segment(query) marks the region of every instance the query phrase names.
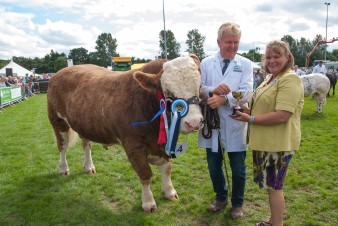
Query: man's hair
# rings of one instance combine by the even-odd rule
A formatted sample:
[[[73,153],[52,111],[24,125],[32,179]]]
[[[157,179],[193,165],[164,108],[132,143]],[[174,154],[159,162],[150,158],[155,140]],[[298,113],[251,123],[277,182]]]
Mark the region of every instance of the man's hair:
[[[217,39],[218,41],[221,40],[224,32],[228,32],[232,34],[233,35],[239,35],[237,36],[241,37],[241,30],[239,25],[235,23],[231,22],[228,22],[223,24],[219,27],[218,32],[218,37]]]

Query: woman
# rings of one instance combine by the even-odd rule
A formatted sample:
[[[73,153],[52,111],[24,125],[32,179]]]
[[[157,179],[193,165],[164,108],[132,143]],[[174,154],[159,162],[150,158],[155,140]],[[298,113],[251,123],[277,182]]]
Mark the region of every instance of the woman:
[[[294,58],[291,53],[288,44],[282,41],[272,41],[267,44],[265,53],[264,66],[267,76],[264,82],[256,89],[251,98],[249,103],[250,109],[244,107],[244,114],[238,111],[239,117],[230,116],[236,120],[245,121],[250,123],[248,134],[249,141],[248,145],[253,151],[254,181],[262,188],[267,189],[269,195],[270,209],[270,217],[266,220],[255,224],[258,226],[282,226],[285,202],[283,192],[283,186],[288,166],[295,150],[299,149],[301,137],[300,120],[304,102],[304,93],[302,84],[300,78],[291,70],[294,63]]]

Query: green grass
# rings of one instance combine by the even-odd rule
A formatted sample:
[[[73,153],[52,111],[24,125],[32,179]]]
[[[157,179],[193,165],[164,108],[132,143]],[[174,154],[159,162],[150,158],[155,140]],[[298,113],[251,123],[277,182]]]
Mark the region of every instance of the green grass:
[[[152,189],[158,208],[154,214],[143,213],[141,206],[141,187],[138,179],[121,147],[113,146],[107,151],[98,144],[93,144],[93,160],[97,171],[97,175],[87,175],[83,169],[83,153],[80,142],[68,152],[67,158],[71,172],[71,176],[61,177],[58,173],[58,165],[59,157],[52,129],[48,121],[46,107],[46,94],[40,94],[5,110],[0,116],[0,225],[19,226],[28,225],[32,226],[59,225],[169,225],[252,225],[268,216],[268,197],[265,191],[260,189],[252,181],[252,163],[251,151],[248,150],[246,199],[244,208],[246,216],[241,220],[230,220],[229,215],[229,206],[225,212],[214,215],[207,213],[207,207],[214,197],[208,173],[204,149],[197,148],[197,135],[180,136],[182,140],[188,140],[189,148],[185,154],[174,160],[172,177],[173,183],[181,199],[175,202],[167,201],[161,193],[161,180],[159,170],[153,166],[154,177],[152,183]],[[284,190],[287,210],[284,225],[338,225],[337,206],[338,200],[337,171],[336,167],[338,144],[338,96],[331,97],[327,101],[322,114],[315,114],[315,102],[310,98],[306,98],[302,118],[302,140],[301,147],[292,160],[289,169]]]

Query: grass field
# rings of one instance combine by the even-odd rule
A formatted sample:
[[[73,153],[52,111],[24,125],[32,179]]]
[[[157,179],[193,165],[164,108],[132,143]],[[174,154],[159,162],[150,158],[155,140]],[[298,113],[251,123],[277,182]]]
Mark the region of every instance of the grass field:
[[[0,226],[93,225],[151,225],[155,226],[198,225],[204,226],[211,225],[252,225],[268,216],[268,197],[265,191],[258,188],[252,181],[252,159],[250,149],[247,156],[247,176],[246,199],[244,208],[245,216],[242,220],[230,220],[229,215],[230,206],[220,214],[212,215],[207,212],[207,207],[214,197],[208,173],[204,150],[197,147],[197,134],[183,136],[179,139],[188,140],[189,149],[185,154],[174,160],[173,169],[173,183],[181,199],[173,202],[165,200],[161,193],[161,180],[159,170],[153,166],[154,175],[152,189],[158,208],[154,214],[143,213],[141,206],[141,186],[122,148],[114,145],[107,151],[98,144],[93,145],[93,160],[97,171],[97,175],[87,175],[83,169],[83,153],[80,142],[68,152],[67,158],[71,173],[69,177],[61,177],[58,173],[58,165],[59,157],[53,132],[47,117],[46,94],[39,94],[0,113]],[[305,98],[305,105],[302,115],[302,144],[291,162],[285,185],[286,212],[284,225],[338,225],[338,185],[337,155],[338,147],[338,95],[327,99],[323,114],[315,114],[315,102],[310,98]]]

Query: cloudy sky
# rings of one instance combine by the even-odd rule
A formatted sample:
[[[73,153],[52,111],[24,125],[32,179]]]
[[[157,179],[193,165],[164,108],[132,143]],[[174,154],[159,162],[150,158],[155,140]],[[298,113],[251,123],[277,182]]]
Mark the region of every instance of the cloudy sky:
[[[68,54],[70,49],[84,47],[90,52],[95,50],[96,40],[101,33],[111,33],[113,38],[117,39],[117,52],[122,56],[133,56],[139,58],[153,59],[159,52],[159,32],[164,29],[163,14],[163,0],[42,0],[0,0],[0,59],[9,59],[13,56],[36,57],[42,58],[52,50]],[[317,34],[321,34],[325,39],[327,7],[324,3],[330,2],[328,9],[328,40],[338,36],[338,0],[249,0],[238,0],[234,1],[220,0],[197,1],[193,0],[164,0],[165,22],[166,29],[173,32],[177,41],[181,44],[181,51],[184,52],[187,48],[185,43],[188,30],[198,29],[200,33],[206,37],[204,49],[209,55],[217,50],[216,36],[218,28],[223,22],[232,21],[236,22],[242,27],[242,37],[240,47],[240,52],[246,52],[254,47],[259,47],[263,51],[266,43],[274,39],[279,39],[285,35],[289,35],[298,40],[303,37],[312,41]],[[328,45],[328,50],[338,49],[338,42]]]

